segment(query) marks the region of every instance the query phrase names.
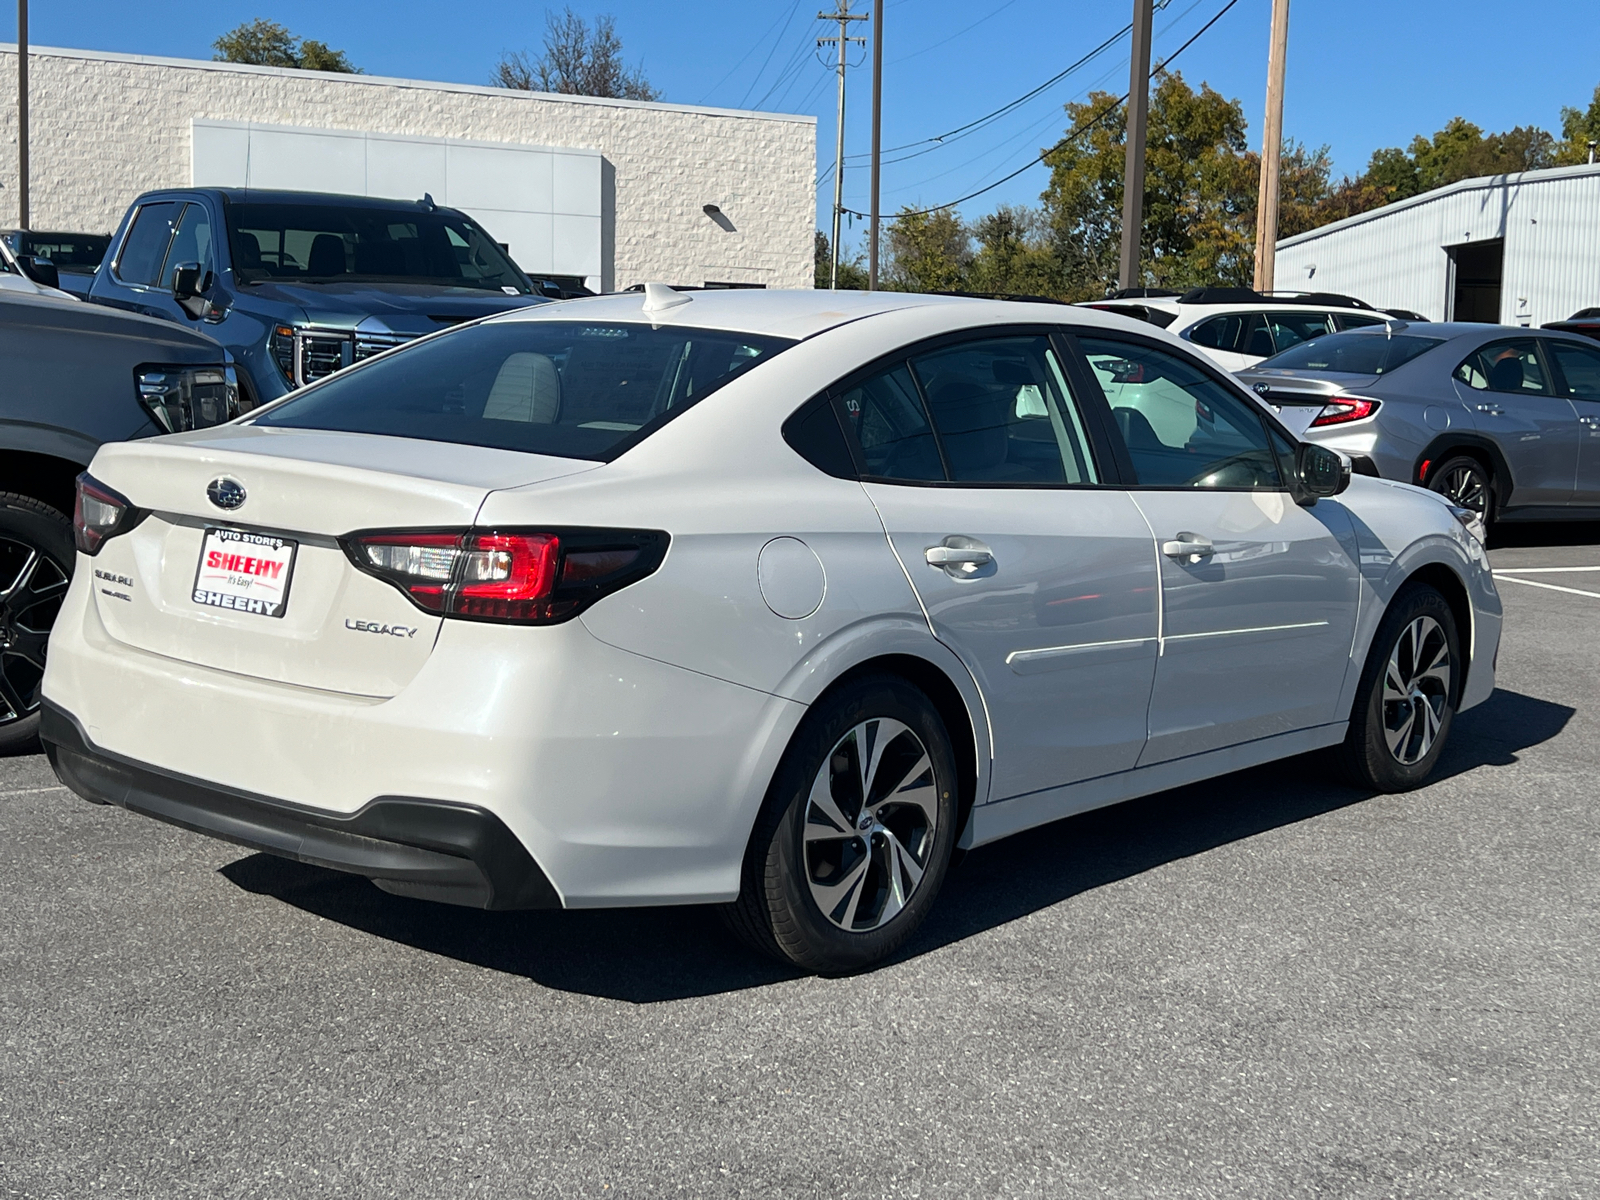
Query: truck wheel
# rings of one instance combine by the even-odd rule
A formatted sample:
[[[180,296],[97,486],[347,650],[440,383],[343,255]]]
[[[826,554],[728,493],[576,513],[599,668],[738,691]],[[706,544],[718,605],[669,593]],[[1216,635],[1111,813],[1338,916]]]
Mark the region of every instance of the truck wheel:
[[[1410,585],[1399,591],[1379,625],[1358,687],[1347,736],[1339,751],[1346,777],[1357,786],[1390,793],[1414,789],[1425,782],[1443,751],[1460,693],[1462,664],[1459,639],[1453,614],[1442,594],[1427,585]]]
[[[49,634],[64,597],[76,559],[71,523],[63,514],[32,498],[0,491],[0,754],[14,752],[34,739],[39,721],[40,690]]]
[[[777,772],[747,850],[739,900],[725,911],[731,928],[748,944],[781,960],[822,974],[861,970],[887,957],[913,933],[932,906],[946,874],[955,838],[957,782],[954,756],[944,724],[928,698],[908,683],[894,676],[873,676],[854,682],[824,700],[804,719]]]

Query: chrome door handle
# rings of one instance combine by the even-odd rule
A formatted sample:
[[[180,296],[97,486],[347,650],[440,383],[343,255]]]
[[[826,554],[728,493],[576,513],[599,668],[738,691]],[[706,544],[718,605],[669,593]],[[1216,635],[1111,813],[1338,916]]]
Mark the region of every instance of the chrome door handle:
[[[1214,554],[1215,548],[1210,540],[1201,535],[1186,531],[1180,531],[1176,540],[1163,541],[1161,549],[1163,555],[1193,564]]]
[[[960,535],[952,535],[945,538],[940,545],[929,547],[925,550],[925,560],[931,566],[942,569],[953,577],[960,578],[970,576],[994,562],[993,553],[987,546],[973,538]]]
[[[1498,405],[1488,404],[1480,404],[1476,406],[1476,411],[1497,416],[1504,415],[1504,409]]]
[[[1600,417],[1594,416],[1581,416],[1579,420],[1581,424],[1593,428],[1600,427]]]

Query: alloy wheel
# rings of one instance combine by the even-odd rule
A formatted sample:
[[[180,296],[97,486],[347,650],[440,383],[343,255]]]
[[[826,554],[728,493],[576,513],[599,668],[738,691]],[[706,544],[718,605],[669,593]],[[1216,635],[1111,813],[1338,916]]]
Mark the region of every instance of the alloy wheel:
[[[1465,462],[1451,467],[1438,482],[1435,490],[1457,505],[1481,514],[1487,513],[1490,493],[1488,480],[1482,468],[1471,462]]]
[[[1426,757],[1439,737],[1450,695],[1452,665],[1449,642],[1441,625],[1432,616],[1422,615],[1410,622],[1400,634],[1386,666],[1382,700],[1384,735],[1390,752],[1400,764],[1410,766]]]
[[[935,844],[940,807],[932,759],[920,738],[905,723],[885,717],[862,721],[844,734],[826,757],[815,778],[807,802],[804,829],[804,863],[811,896],[828,922],[849,932],[867,932],[882,927],[903,910],[921,884]]]
[[[28,717],[38,709],[49,633],[68,585],[68,576],[61,566],[27,543],[0,537],[0,726]]]

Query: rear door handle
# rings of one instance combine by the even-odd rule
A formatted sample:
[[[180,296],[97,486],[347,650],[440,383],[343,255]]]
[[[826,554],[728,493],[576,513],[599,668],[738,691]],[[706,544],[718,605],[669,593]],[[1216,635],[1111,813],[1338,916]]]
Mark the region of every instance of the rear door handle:
[[[1504,409],[1498,405],[1490,404],[1480,404],[1476,406],[1476,411],[1495,416],[1504,415]]]
[[[1193,564],[1214,554],[1215,550],[1213,543],[1202,535],[1180,530],[1176,540],[1163,541],[1161,548],[1162,555]]]
[[[925,560],[931,566],[942,569],[955,578],[969,577],[994,562],[993,552],[988,547],[976,539],[959,534],[945,537],[940,545],[929,547],[925,550]]]

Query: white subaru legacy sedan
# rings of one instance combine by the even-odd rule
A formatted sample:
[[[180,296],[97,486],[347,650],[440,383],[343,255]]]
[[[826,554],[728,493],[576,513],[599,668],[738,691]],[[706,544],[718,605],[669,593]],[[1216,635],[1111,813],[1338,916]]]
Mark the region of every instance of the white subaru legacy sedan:
[[[1327,747],[1361,787],[1389,791],[1420,785],[1437,762],[1455,714],[1490,695],[1502,614],[1473,515],[1420,488],[1356,476],[1336,451],[1298,441],[1223,372],[1150,325],[1084,309],[926,296],[815,292],[677,292],[652,284],[645,291],[524,310],[447,331],[350,368],[229,425],[101,448],[78,486],[76,570],[49,645],[41,732],[58,775],[76,793],[262,851],[369,877],[389,893],[493,909],[712,903],[755,946],[819,972],[858,969],[894,952],[934,904],[954,852],[1119,800]]]

